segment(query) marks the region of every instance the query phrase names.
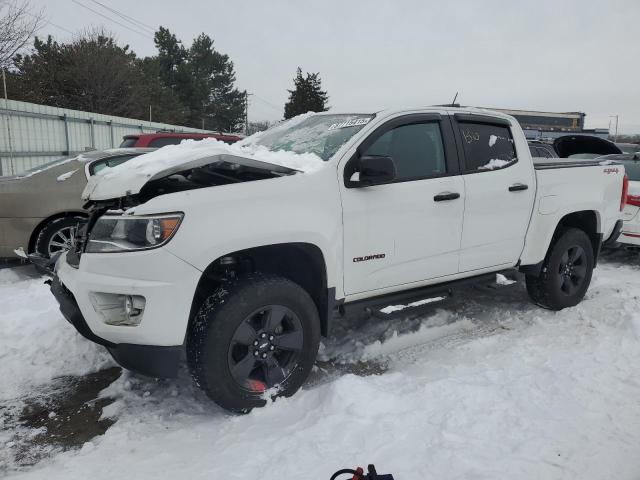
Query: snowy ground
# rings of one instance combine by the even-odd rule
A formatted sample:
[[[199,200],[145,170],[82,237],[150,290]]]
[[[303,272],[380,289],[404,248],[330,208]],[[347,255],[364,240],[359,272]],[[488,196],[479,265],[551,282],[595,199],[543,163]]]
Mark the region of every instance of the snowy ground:
[[[410,313],[392,320],[349,320],[324,342],[319,365],[307,386],[293,398],[280,400],[246,416],[231,416],[210,403],[194,388],[184,370],[177,380],[156,381],[119,371],[102,349],[81,338],[62,318],[46,286],[28,269],[0,269],[0,476],[19,479],[76,479],[97,478],[272,479],[305,478],[323,480],[339,468],[375,463],[381,472],[393,473],[397,480],[471,478],[475,479],[640,478],[640,255],[620,251],[605,255],[583,304],[555,314],[529,304],[522,282],[468,288],[455,298],[422,306],[420,315]]]

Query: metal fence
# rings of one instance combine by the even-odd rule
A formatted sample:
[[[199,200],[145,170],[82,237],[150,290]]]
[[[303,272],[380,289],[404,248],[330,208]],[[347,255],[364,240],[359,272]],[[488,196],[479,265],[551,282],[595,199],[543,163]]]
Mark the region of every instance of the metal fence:
[[[204,130],[161,123],[151,122],[47,106],[25,102],[0,100],[0,176],[14,175],[59,158],[71,157],[85,151],[118,147],[124,135],[140,133],[153,133],[160,130],[179,132],[195,132],[210,133]]]

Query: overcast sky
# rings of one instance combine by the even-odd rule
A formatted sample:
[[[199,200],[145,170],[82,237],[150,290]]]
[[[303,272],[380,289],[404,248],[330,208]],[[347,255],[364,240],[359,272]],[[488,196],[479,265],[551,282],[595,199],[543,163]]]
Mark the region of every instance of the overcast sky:
[[[237,86],[252,93],[249,114],[251,120],[280,119],[296,68],[320,73],[334,111],[373,111],[387,107],[427,105],[450,102],[458,90],[460,103],[467,105],[550,111],[585,111],[588,127],[609,127],[610,115],[619,115],[621,133],[640,133],[640,0],[595,1],[531,0],[492,1],[346,0],[299,1],[129,0],[99,0],[106,5],[153,27],[166,26],[187,45],[202,31],[213,37],[217,49],[232,58],[237,75]],[[92,26],[104,26],[141,56],[155,54],[152,35],[139,26],[138,34],[77,4],[81,3],[125,25],[133,26],[89,0],[31,0],[35,8],[43,8],[50,23],[40,34],[50,33],[60,40],[71,39],[70,33]]]

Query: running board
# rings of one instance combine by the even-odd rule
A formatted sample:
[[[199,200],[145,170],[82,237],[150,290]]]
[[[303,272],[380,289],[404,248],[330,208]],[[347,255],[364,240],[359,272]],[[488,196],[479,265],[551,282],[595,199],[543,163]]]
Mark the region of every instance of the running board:
[[[451,296],[457,288],[471,284],[487,282],[495,284],[496,274],[515,271],[512,269],[483,274],[476,276],[418,288],[377,296],[342,304],[338,308],[339,315],[349,316],[363,311],[378,318],[390,319],[396,316],[414,312],[419,309],[426,309],[430,306]],[[389,309],[387,313],[383,311]]]

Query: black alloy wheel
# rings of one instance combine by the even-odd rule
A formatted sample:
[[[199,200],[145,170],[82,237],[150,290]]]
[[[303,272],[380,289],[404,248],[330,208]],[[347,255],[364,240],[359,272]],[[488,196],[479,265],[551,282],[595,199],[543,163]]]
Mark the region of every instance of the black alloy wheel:
[[[587,270],[586,261],[586,254],[583,248],[578,245],[575,245],[568,248],[562,256],[557,273],[560,277],[560,288],[563,293],[570,296],[580,289],[585,279]]]
[[[318,307],[307,291],[297,283],[273,273],[254,272],[243,276],[229,279],[211,291],[200,303],[187,332],[187,362],[194,381],[210,398],[224,408],[234,412],[246,413],[253,408],[264,406],[270,398],[293,395],[302,385],[312,370],[320,342],[320,321]]]
[[[304,343],[302,324],[296,313],[287,307],[280,305],[269,305],[250,314],[237,328],[232,338],[228,353],[228,367],[236,383],[242,388],[252,392],[265,390],[282,384],[298,366],[299,355]]]
[[[542,307],[554,310],[559,310],[577,305],[584,297],[591,281],[595,260],[594,252],[596,247],[587,233],[583,230],[573,227],[563,229],[557,232],[553,239],[538,275],[526,275],[526,282],[527,291],[534,302]]]

